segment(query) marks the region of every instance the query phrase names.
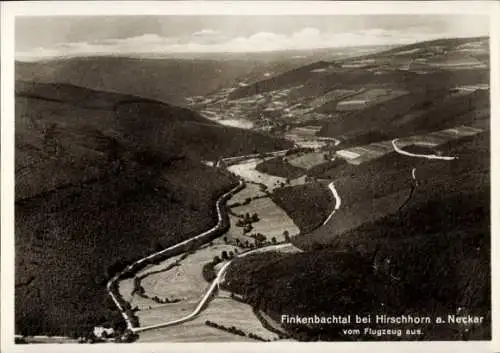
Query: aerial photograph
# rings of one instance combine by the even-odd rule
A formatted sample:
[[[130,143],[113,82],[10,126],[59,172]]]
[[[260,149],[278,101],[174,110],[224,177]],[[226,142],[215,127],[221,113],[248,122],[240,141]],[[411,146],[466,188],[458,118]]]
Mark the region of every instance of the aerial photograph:
[[[15,312],[15,344],[60,343],[230,342],[381,341],[491,341],[490,110],[490,45],[488,16],[474,14],[396,15],[160,15],[18,16],[15,20]]]

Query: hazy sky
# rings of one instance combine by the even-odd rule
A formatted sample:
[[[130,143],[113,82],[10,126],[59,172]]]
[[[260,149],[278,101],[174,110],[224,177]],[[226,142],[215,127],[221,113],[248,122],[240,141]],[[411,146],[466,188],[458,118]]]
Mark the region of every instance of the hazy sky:
[[[448,37],[463,37],[488,35],[488,17],[476,15],[430,15],[359,15],[355,16],[337,15],[313,16],[123,16],[89,17],[17,17],[16,22],[16,59],[44,58],[63,55],[111,54],[198,52],[248,52],[293,49],[307,49],[358,45],[403,44],[429,39]]]

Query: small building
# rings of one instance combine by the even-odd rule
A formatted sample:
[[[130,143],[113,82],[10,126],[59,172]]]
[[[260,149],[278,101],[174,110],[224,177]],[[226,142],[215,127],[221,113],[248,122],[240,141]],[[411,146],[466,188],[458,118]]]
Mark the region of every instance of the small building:
[[[100,326],[96,326],[95,328],[94,326],[93,334],[98,338],[104,338],[112,336],[115,333],[113,328],[107,328]]]

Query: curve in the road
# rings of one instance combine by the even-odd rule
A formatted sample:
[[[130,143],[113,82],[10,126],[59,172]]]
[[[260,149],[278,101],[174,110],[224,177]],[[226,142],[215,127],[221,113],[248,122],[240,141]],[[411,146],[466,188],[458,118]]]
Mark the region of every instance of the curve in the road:
[[[335,199],[336,203],[333,210],[327,218],[323,223],[322,225],[323,225],[327,224],[330,219],[332,218],[335,213],[340,207],[341,203],[341,199],[336,189],[335,188],[333,181],[329,183],[328,187],[331,191]]]
[[[395,151],[400,154],[407,156],[413,157],[424,158],[429,159],[444,160],[450,161],[451,160],[457,159],[459,157],[451,156],[440,156],[433,154],[429,155],[421,154],[417,154],[408,152],[402,149],[396,144],[398,140],[398,138],[392,140],[392,144],[394,151]]]
[[[411,188],[409,196],[407,198],[399,208],[398,211],[399,213],[403,208],[407,207],[406,206],[411,200],[414,194],[416,189],[418,186],[418,181],[416,178],[416,168],[412,168],[411,174],[413,183]]]
[[[189,314],[181,318],[167,322],[154,325],[135,328],[131,330],[136,333],[154,329],[162,328],[177,325],[183,323],[192,319],[196,317],[201,311],[214,292],[218,287],[220,278],[223,276],[228,266],[230,265],[231,261],[225,264],[219,271],[217,276],[212,283],[208,289],[202,297],[200,301],[194,310]]]
[[[238,255],[233,259],[222,266],[217,275],[210,286],[200,300],[198,304],[194,310],[189,314],[181,318],[166,322],[149,326],[140,327],[130,329],[135,333],[177,325],[188,321],[193,319],[200,313],[211,297],[215,290],[219,288],[219,284],[223,281],[225,274],[229,266],[235,259],[247,256],[254,253],[260,252],[264,252],[272,250],[276,250],[291,245],[286,243],[284,244],[270,245],[262,248],[254,249]]]

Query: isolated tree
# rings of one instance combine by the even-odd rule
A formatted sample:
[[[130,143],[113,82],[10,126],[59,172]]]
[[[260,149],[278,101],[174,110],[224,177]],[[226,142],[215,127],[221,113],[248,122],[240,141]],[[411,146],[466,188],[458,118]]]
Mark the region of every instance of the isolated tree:
[[[273,238],[271,240],[272,244],[277,244],[277,241],[275,237],[271,237]]]
[[[221,255],[222,259],[227,260],[229,258],[228,255],[227,251],[223,250],[225,251],[222,251]]]
[[[218,256],[214,256],[213,261],[214,264],[220,263],[221,261],[220,257]]]
[[[254,222],[258,222],[259,220],[258,214],[256,213],[254,213],[251,218],[251,221]]]
[[[290,238],[289,233],[286,229],[283,233],[283,236],[285,240],[285,242],[290,242]]]
[[[229,251],[229,257],[230,259],[234,257],[234,255],[233,251]]]
[[[225,235],[223,239],[225,243],[228,243],[228,237],[226,236]]]
[[[255,240],[259,242],[260,243],[264,242],[267,239],[266,236],[261,233],[257,233],[255,236]]]

